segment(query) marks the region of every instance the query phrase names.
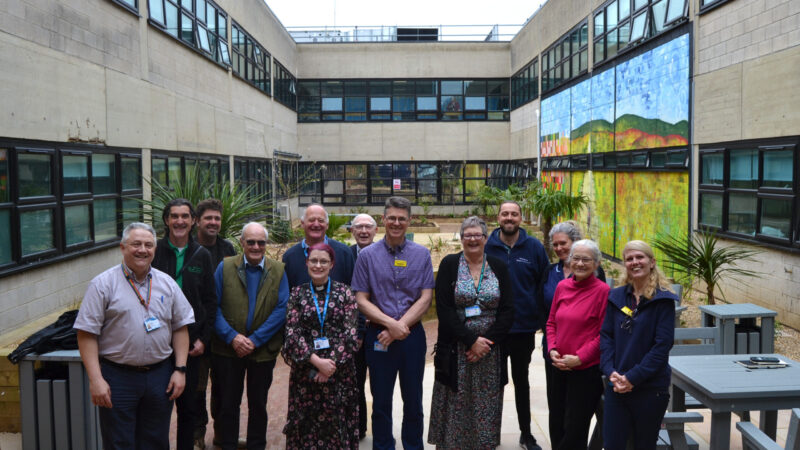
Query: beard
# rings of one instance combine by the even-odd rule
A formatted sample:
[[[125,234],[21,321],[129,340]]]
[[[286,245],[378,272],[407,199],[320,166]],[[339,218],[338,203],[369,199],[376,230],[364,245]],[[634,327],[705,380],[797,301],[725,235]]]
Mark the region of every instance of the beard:
[[[506,225],[510,225],[508,224],[505,224],[501,225],[500,230],[503,234],[507,236],[511,236],[517,233],[519,229],[519,225],[511,225],[512,227],[510,230],[506,228]]]

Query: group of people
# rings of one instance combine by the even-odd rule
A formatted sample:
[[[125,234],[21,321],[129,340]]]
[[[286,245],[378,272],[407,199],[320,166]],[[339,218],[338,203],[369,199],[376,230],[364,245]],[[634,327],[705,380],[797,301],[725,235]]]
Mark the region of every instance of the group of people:
[[[549,235],[559,262],[550,265],[544,246],[521,227],[522,211],[515,201],[499,205],[498,228],[490,233],[483,219],[469,216],[460,226],[462,252],[444,257],[435,279],[429,250],[405,238],[411,219],[411,203],[403,197],[389,197],[383,211],[384,238],[373,244],[378,223],[366,213],[353,218],[351,230],[356,243],[350,247],[327,237],[328,214],[320,204],[308,205],[301,219],[304,237],[277,261],[266,256],[267,230],[257,222],[244,225],[240,240],[242,253],[237,255],[232,244],[219,236],[223,205],[213,198],[194,205],[184,199],[173,200],[162,210],[166,236],[158,240],[151,225],[135,222],[125,227],[120,244],[123,262],[92,279],[75,323],[93,404],[98,405],[104,448],[169,449],[170,414],[177,405],[177,449],[189,449],[204,442],[208,418],[205,395],[210,372],[214,442],[224,450],[238,448],[241,399],[246,385],[248,403],[246,449],[266,448],[267,398],[277,357],[280,353],[290,368],[287,420],[283,428],[287,448],[357,448],[368,427],[364,389],[369,368],[373,449],[395,449],[392,421],[394,386],[399,377],[403,413],[400,438],[404,449],[423,449],[423,377],[428,346],[421,319],[431,305],[435,289],[438,330],[435,377],[427,442],[440,448],[461,449],[495,448],[500,442],[503,396],[510,362],[520,434],[519,444],[526,449],[541,449],[531,431],[529,369],[537,330],[543,330],[552,448],[585,448],[591,419],[605,390],[605,448],[624,449],[631,433],[637,448],[653,448],[666,405],[670,374],[667,358],[673,340],[674,299],[647,243],[632,240],[622,252],[627,273],[622,287],[610,291],[600,267],[601,251],[571,222],[557,224]]]

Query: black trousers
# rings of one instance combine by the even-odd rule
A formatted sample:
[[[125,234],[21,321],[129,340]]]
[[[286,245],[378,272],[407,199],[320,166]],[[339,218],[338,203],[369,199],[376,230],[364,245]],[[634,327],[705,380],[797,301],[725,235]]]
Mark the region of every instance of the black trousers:
[[[549,418],[549,426],[552,446],[553,450],[563,450],[586,449],[591,418],[595,411],[603,390],[601,374],[597,365],[585,369],[568,371],[556,370],[551,372],[548,384]]]
[[[365,386],[367,371],[367,367],[365,355],[365,346],[363,342],[360,348],[355,355],[355,361],[358,390],[359,414],[359,437],[364,437],[367,427],[367,410],[365,392]]]
[[[189,356],[187,360],[186,383],[185,388],[181,396],[176,399],[177,415],[177,450],[192,450],[193,446],[194,429],[201,416],[201,412],[196,401],[199,370],[199,357],[195,357]]]
[[[605,389],[605,416],[614,420],[605,420],[603,426],[604,448],[608,450],[625,450],[631,433],[633,437],[633,442],[635,450],[655,450],[662,421],[666,411],[669,400],[669,394],[666,389],[661,390],[653,389],[638,390],[634,388],[631,392],[620,394],[615,393],[608,385]]]
[[[514,385],[515,401],[516,408],[520,431],[524,435],[531,434],[530,392],[529,381],[529,367],[531,360],[532,353],[535,347],[535,333],[514,333],[507,336],[506,341],[506,355],[511,364],[511,377]]]
[[[219,397],[219,408],[215,422],[215,437],[219,442],[222,450],[236,450],[239,432],[241,398],[244,390],[244,381],[246,376],[247,384],[248,413],[247,436],[247,450],[262,450],[266,448],[267,418],[267,404],[268,390],[271,385],[275,360],[263,362],[256,362],[246,358],[233,358],[216,355],[212,355],[212,383],[218,387]]]

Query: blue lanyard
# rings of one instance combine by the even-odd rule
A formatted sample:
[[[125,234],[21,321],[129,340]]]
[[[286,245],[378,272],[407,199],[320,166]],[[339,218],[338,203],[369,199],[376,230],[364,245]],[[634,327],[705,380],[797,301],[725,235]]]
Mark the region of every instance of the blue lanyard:
[[[329,277],[327,284],[327,288],[325,301],[323,311],[321,316],[319,310],[317,296],[312,282],[309,282],[310,287],[316,312],[320,323],[321,329],[321,335],[325,336],[324,335],[324,323],[327,313],[328,306],[330,295],[331,285],[331,281]]]
[[[479,301],[480,290],[484,276],[484,272],[486,264],[486,256],[484,253],[483,259],[480,276],[477,286],[473,286],[475,287],[476,298]]]

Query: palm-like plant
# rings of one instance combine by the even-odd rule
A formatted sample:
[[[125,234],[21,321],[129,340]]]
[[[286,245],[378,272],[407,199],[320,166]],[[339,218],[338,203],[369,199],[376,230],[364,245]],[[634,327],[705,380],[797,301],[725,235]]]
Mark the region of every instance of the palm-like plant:
[[[758,272],[743,268],[737,265],[742,262],[754,261],[753,256],[759,254],[760,250],[718,246],[718,238],[715,232],[707,229],[702,229],[694,234],[690,240],[667,235],[658,235],[653,243],[655,248],[664,254],[671,262],[674,270],[689,277],[702,279],[706,284],[707,300],[708,304],[715,304],[715,293],[719,282],[723,276],[736,276],[749,277],[756,276]],[[720,286],[719,291],[724,299],[724,293]]]
[[[211,172],[196,165],[187,171],[185,177],[167,186],[148,178],[143,181],[151,187],[151,200],[138,200],[145,206],[143,211],[144,219],[151,221],[155,227],[160,229],[163,225],[161,221],[161,214],[165,204],[176,198],[185,198],[195,205],[200,201],[209,198],[215,198],[221,201],[223,205],[222,220],[219,235],[226,237],[232,237],[240,232],[240,228],[248,221],[255,220],[270,219],[273,210],[271,201],[265,193],[256,193],[257,185],[246,185],[236,182],[217,182],[212,176]]]
[[[588,202],[588,198],[582,194],[572,195],[558,189],[554,186],[529,185],[525,192],[525,196],[522,203],[523,209],[530,211],[535,215],[541,215],[541,224],[540,228],[543,234],[544,246],[549,252],[551,247],[549,234],[556,220],[561,216],[572,217],[581,210]]]

